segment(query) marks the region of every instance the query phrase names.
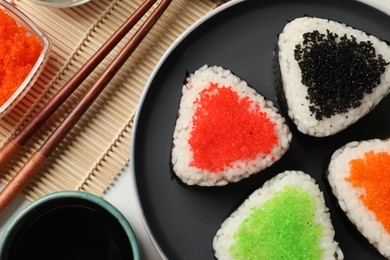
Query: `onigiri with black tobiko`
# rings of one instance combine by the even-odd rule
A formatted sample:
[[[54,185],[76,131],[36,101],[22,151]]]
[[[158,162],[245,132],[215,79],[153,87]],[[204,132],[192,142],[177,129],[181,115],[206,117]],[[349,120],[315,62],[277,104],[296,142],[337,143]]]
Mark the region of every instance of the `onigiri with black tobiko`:
[[[333,135],[349,127],[369,112],[390,92],[390,47],[386,42],[364,32],[335,21],[313,17],[301,17],[287,23],[279,37],[277,49],[277,59],[280,70],[281,84],[278,90],[280,104],[295,124],[300,132],[313,136],[320,137]]]

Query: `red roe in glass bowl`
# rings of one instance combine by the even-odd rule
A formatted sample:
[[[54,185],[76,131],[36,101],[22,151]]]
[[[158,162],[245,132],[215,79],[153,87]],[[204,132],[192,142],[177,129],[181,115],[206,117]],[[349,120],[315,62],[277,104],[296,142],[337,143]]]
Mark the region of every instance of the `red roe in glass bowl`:
[[[7,113],[18,103],[34,84],[47,62],[51,49],[51,44],[49,40],[45,35],[29,18],[16,8],[4,1],[0,1],[0,39],[1,43],[0,48],[0,116]]]

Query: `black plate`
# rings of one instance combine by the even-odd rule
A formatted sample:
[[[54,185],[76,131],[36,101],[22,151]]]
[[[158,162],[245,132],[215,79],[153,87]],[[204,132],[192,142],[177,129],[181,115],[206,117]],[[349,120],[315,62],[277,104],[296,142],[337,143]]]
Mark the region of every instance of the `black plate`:
[[[290,149],[281,160],[265,171],[238,183],[218,188],[198,188],[186,187],[171,178],[170,163],[171,144],[183,82],[187,71],[191,72],[206,64],[222,66],[231,70],[276,104],[273,68],[273,52],[278,35],[289,20],[306,15],[321,17],[343,22],[388,41],[390,40],[390,17],[380,11],[356,1],[338,0],[250,0],[237,3],[217,13],[198,26],[181,41],[166,57],[159,66],[146,89],[137,116],[134,128],[132,154],[132,163],[140,202],[145,220],[152,236],[168,259],[213,259],[212,240],[222,221],[255,189],[261,186],[266,180],[287,169],[303,170],[315,178],[323,191],[336,232],[336,239],[340,244],[346,259],[382,259],[377,254],[367,247],[365,243],[351,230],[331,199],[331,195],[323,180],[323,172],[329,157],[335,150],[349,141],[373,138],[387,138],[390,134],[390,121],[388,115],[390,108],[390,98],[385,98],[373,112],[345,131],[329,138],[315,138],[302,135],[292,127],[293,139]]]

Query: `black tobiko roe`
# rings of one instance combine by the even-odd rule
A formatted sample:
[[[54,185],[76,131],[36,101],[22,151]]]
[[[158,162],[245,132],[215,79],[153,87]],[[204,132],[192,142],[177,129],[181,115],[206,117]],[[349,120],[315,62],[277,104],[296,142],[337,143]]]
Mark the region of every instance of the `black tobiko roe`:
[[[389,63],[385,61],[381,55],[377,55],[373,44],[369,41],[357,42],[355,37],[345,35],[341,37],[327,30],[327,34],[321,34],[317,31],[310,32],[303,34],[304,40],[301,44],[296,45],[294,54],[302,73],[302,82],[308,89],[308,94],[306,98],[311,102],[309,108],[313,115],[319,120],[330,117],[336,114],[347,112],[351,108],[355,108],[359,107],[365,94],[372,93],[373,89],[381,84],[381,76],[384,72],[386,67]]]

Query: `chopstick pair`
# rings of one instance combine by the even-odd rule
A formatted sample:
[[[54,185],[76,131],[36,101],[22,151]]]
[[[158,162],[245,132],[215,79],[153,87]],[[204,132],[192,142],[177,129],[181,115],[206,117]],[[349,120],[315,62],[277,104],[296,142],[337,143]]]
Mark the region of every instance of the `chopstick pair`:
[[[4,188],[0,193],[0,214],[2,214],[6,208],[12,201],[25,187],[29,183],[33,177],[45,164],[49,155],[64,138],[102,91],[105,87],[135,50],[173,0],[162,0],[150,15],[134,34],[115,58],[107,67],[97,80],[84,95],[68,115],[58,126],[41,146],[30,158],[26,163]],[[158,0],[145,0],[137,9],[122,25],[99,49],[83,66],[39,112],[35,116],[31,121],[3,146],[0,150],[0,169],[4,169],[8,161],[11,160],[22,147],[49,117],[53,114],[104,59],[110,52],[125,36]]]

